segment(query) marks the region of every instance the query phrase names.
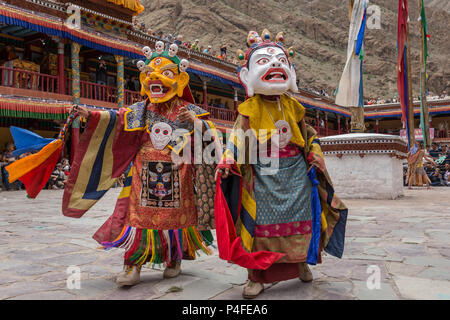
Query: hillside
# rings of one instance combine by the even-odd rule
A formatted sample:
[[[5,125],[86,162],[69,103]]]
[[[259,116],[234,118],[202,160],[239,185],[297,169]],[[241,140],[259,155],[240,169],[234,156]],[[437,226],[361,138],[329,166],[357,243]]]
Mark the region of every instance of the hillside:
[[[347,1],[337,0],[283,0],[279,1],[265,0],[253,1],[231,0],[140,0],[146,9],[139,17],[154,31],[183,35],[185,40],[199,39],[202,45],[212,45],[217,52],[222,42],[227,41],[232,44],[230,53],[234,55],[235,51],[240,48],[245,49],[245,41],[248,30],[262,31],[266,27],[273,35],[280,31],[284,31],[286,45],[296,47],[296,64],[301,87],[313,87],[317,89],[325,89],[330,95],[334,92],[345,64],[349,22]],[[365,41],[364,84],[364,97],[369,98],[385,98],[394,97],[396,90],[396,45],[397,23],[397,1],[387,0],[375,0],[370,2],[381,7],[381,29],[367,29]],[[450,46],[448,34],[448,27],[450,23],[450,0],[425,0],[428,25],[430,35],[428,67],[429,79],[429,90],[435,94],[449,93],[450,85]],[[410,18],[413,22],[410,27],[413,62],[412,66],[414,95],[419,96],[420,29],[417,20],[419,13],[417,1],[410,0]]]

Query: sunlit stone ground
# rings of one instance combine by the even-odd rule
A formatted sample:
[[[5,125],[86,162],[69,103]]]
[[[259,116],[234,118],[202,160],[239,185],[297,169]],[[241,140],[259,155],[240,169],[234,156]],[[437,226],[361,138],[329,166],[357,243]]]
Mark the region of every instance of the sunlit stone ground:
[[[141,284],[131,288],[118,288],[114,282],[116,274],[122,270],[122,254],[120,250],[103,251],[97,249],[98,245],[91,237],[112,211],[120,189],[113,189],[81,219],[65,218],[60,211],[62,191],[45,190],[34,200],[27,199],[24,191],[0,192],[0,299],[235,299],[242,299],[242,288],[246,280],[246,270],[218,259],[217,249],[212,257],[203,255],[197,261],[183,261],[182,274],[176,279],[162,280],[162,269],[143,269]],[[450,299],[450,188],[437,187],[432,190],[418,189],[405,191],[405,196],[397,200],[344,200],[349,208],[345,253],[342,259],[325,256],[323,265],[311,266],[315,279],[312,283],[305,284],[296,279],[265,286],[265,290],[257,299]],[[78,266],[81,271],[81,289],[67,288],[68,266]],[[376,280],[378,274],[380,282],[379,287],[372,279]]]

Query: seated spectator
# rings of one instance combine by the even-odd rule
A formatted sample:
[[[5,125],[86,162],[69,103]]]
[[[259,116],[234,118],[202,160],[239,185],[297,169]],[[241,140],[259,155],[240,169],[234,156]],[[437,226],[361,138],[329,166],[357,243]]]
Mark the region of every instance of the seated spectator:
[[[430,177],[433,173],[434,171],[433,166],[431,162],[426,162],[424,166],[424,169],[427,175],[428,176]]]
[[[204,52],[202,53],[211,55],[212,53],[212,47],[211,45],[207,45],[209,46],[202,51]]]
[[[183,37],[182,35],[178,35],[174,42],[176,44],[179,46],[183,45],[182,44]]]
[[[439,154],[441,151],[442,150],[438,148],[438,144],[435,142],[433,142],[431,148],[429,152],[430,156],[434,158],[437,158]]]
[[[69,160],[65,158],[63,158],[61,164],[62,162],[62,169],[66,175],[67,176],[69,175],[70,171],[70,167]]]
[[[192,44],[190,49],[196,51],[200,51],[199,40],[200,39],[195,39],[194,43]]]
[[[442,176],[444,185],[449,186],[450,186],[450,164],[448,163],[446,163],[445,166],[445,171],[443,175]]]
[[[55,169],[52,173],[49,180],[49,188],[54,189],[63,189],[65,184],[65,181],[67,178],[63,170],[63,166],[62,163],[58,163]]]
[[[5,190],[8,191],[11,189],[11,186],[8,179],[9,177],[8,171],[4,168],[16,160],[12,153],[15,149],[15,147],[13,143],[7,143],[4,151],[0,156],[0,161],[5,163],[1,165],[1,175]]]
[[[441,152],[447,155],[449,155],[450,151],[449,153],[448,146],[444,144],[444,145],[441,146]]]
[[[435,168],[435,169],[434,173],[430,176],[430,182],[431,180],[430,186],[444,186],[442,176],[440,172],[439,168]]]
[[[159,31],[156,37],[157,38],[161,40],[163,39],[163,32],[161,31]]]
[[[164,40],[168,42],[173,43],[174,39],[173,35],[169,33]]]
[[[153,32],[152,29],[148,28],[147,30],[147,34],[150,36],[153,36]]]

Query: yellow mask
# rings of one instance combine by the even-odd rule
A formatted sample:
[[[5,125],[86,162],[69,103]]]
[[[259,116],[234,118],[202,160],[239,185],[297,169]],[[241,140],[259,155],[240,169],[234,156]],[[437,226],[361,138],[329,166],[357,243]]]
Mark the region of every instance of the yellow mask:
[[[160,103],[167,102],[175,96],[182,97],[184,89],[188,84],[189,80],[189,75],[185,72],[180,72],[177,64],[169,59],[162,56],[157,56],[148,63],[140,74],[141,90],[141,95],[147,95],[151,103]]]

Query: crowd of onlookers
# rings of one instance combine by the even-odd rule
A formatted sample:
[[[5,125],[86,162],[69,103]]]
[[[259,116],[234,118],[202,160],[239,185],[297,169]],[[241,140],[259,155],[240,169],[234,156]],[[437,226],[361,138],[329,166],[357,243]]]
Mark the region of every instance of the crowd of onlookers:
[[[364,101],[364,105],[374,105],[383,104],[394,103],[398,103],[400,102],[397,96],[392,98],[382,99],[374,99],[376,98],[369,99],[365,99]],[[450,99],[450,97],[445,91],[440,95],[432,95],[434,94],[428,92],[426,95],[427,102],[428,101],[442,100],[446,100]],[[420,97],[413,97],[413,102],[418,102],[420,101]]]
[[[428,155],[434,159],[436,165],[434,165],[430,162],[425,163],[424,167],[427,174],[431,182],[430,186],[450,186],[450,151],[446,144],[439,145],[438,143],[433,142],[431,147],[428,151]]]
[[[3,189],[7,191],[14,189],[17,190],[24,189],[23,183],[19,181],[15,181],[13,184],[9,183],[8,178],[8,173],[5,167],[17,160],[26,156],[31,153],[26,153],[19,156],[20,157],[15,157],[13,154],[15,147],[13,143],[7,143],[4,148],[0,155],[1,171],[1,180]]]
[[[16,158],[13,154],[15,147],[13,143],[7,143],[3,151],[0,155],[1,173],[0,185],[5,191],[26,189],[23,183],[18,180],[10,184],[8,178],[9,176],[8,171],[4,168],[15,161],[31,154],[31,151],[23,154]],[[64,189],[67,180],[71,169],[70,163],[67,158],[62,158],[60,162],[57,163],[51,174],[49,179],[43,189]],[[114,186],[115,187],[123,187],[126,176],[131,167],[131,164],[127,169],[125,173],[120,176]]]
[[[171,33],[164,35],[163,31],[154,32],[151,28],[147,28],[144,22],[140,21],[136,18],[133,18],[133,27],[135,31],[139,31],[157,39],[164,41],[166,43],[165,50],[168,50],[168,47],[173,43],[177,44],[179,47],[183,47],[187,49],[215,57],[221,60],[236,64],[239,63],[233,55],[227,55],[227,52],[231,45],[230,43],[226,42],[221,43],[219,47],[215,48],[209,44],[207,45],[201,44],[199,39],[192,40],[188,40],[184,39],[182,34],[175,35]]]
[[[430,180],[430,186],[450,186],[450,150],[446,144],[439,145],[439,144],[433,141],[431,148],[427,148],[426,155],[433,159],[434,163],[425,159],[424,164],[424,169],[427,175]],[[405,184],[406,186],[406,180],[404,180]],[[406,174],[406,170],[404,173]]]
[[[27,156],[31,154],[31,152],[24,153],[17,157],[12,154],[15,149],[14,143],[7,143],[3,151],[0,155],[1,169],[1,182],[2,186],[5,191],[14,190],[20,190],[25,188],[22,182],[18,180],[10,184],[8,179],[9,175],[5,167],[17,160]],[[70,170],[69,159],[63,158],[55,167],[51,175],[44,188],[45,189],[64,189],[65,183],[68,177]]]

